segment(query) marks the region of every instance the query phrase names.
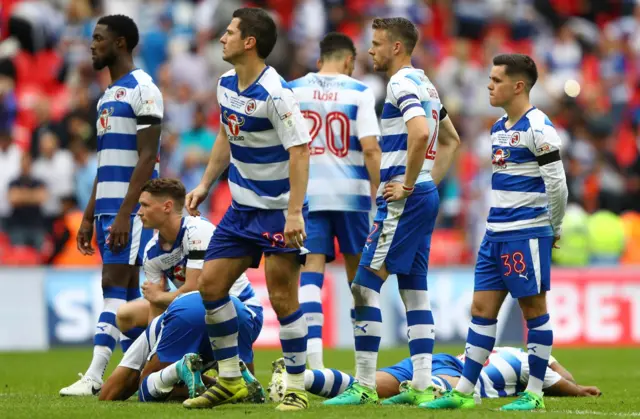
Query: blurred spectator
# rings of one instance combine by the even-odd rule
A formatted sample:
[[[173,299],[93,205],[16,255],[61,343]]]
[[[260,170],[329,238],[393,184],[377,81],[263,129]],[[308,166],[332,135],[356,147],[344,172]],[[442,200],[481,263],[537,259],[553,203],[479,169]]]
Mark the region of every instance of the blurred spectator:
[[[44,183],[32,175],[32,158],[29,153],[23,153],[21,158],[20,175],[9,183],[8,198],[12,211],[6,226],[6,230],[13,245],[18,246],[30,246],[40,250],[44,241],[46,230],[46,223],[43,214],[43,207],[48,198],[48,194]]]
[[[11,130],[15,122],[17,114],[17,101],[14,90],[16,74],[15,73],[15,68],[12,62],[6,58],[4,59],[0,59],[0,130],[9,131]]]
[[[33,130],[30,145],[30,152],[33,158],[36,159],[40,156],[41,149],[40,142],[45,135],[50,132],[59,132],[59,126],[51,120],[51,108],[49,100],[41,98],[34,107],[34,111],[36,118],[36,122],[37,124]]]
[[[22,153],[18,146],[12,142],[11,133],[7,130],[0,129],[0,229],[7,226],[7,219],[11,214],[11,207],[8,199],[6,199],[8,192],[10,182],[16,178],[20,172],[20,161]]]
[[[193,122],[193,127],[182,135],[180,139],[180,146],[186,149],[193,148],[197,149],[202,155],[208,155],[213,147],[214,142],[216,138],[216,134],[206,126],[207,116],[203,107],[202,106],[198,106],[195,111]]]
[[[50,229],[54,221],[62,215],[62,199],[66,197],[74,195],[74,183],[73,179],[74,171],[73,157],[69,151],[60,148],[59,139],[53,132],[45,132],[40,136],[39,146],[40,156],[35,161],[33,165],[33,175],[43,181],[48,191],[48,198],[42,208],[43,214],[47,222],[47,227]]]
[[[90,152],[85,142],[81,139],[74,139],[69,146],[75,163],[74,180],[74,187],[77,204],[80,209],[84,210],[88,204],[93,190],[94,181],[97,174],[97,156]]]

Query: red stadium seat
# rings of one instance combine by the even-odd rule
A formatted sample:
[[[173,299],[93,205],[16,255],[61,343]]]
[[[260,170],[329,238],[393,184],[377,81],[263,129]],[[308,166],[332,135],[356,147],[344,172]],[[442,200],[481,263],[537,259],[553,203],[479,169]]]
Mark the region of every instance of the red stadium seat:
[[[2,256],[2,264],[12,266],[28,266],[39,265],[42,259],[39,252],[35,249],[25,246],[16,246],[8,249]]]

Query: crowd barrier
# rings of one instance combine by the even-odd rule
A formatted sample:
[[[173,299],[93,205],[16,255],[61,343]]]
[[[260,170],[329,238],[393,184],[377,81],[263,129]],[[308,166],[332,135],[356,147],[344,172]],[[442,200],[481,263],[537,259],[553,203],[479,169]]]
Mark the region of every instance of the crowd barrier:
[[[0,270],[0,285],[4,291],[0,295],[0,350],[45,350],[51,347],[91,345],[97,319],[102,308],[102,294],[99,270],[49,269],[4,269]],[[554,269],[552,276],[552,290],[547,297],[554,328],[554,345],[559,346],[640,346],[640,268]],[[473,288],[473,270],[469,268],[433,269],[429,272],[429,294],[436,324],[436,338],[439,343],[462,343],[466,339]],[[325,322],[324,339],[326,347],[353,348],[352,326],[349,317],[351,298],[343,266],[333,264],[328,266],[323,294]],[[406,343],[406,320],[395,277],[390,277],[383,287],[381,305],[383,320],[383,347],[397,346]],[[250,270],[248,274],[258,297],[265,307],[264,326],[256,345],[260,347],[279,347],[278,322],[269,302],[263,270]],[[526,330],[517,301],[508,297],[499,315],[498,344],[522,344],[526,337]]]

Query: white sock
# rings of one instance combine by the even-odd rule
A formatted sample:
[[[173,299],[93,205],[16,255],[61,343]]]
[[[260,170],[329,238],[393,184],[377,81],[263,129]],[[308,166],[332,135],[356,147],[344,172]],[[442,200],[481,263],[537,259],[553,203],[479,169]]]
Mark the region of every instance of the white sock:
[[[358,356],[356,360],[356,379],[360,384],[372,389],[376,388],[375,376],[376,376],[378,352],[357,351]]]
[[[155,396],[151,390],[152,386],[164,393],[171,391],[174,385],[180,381],[178,374],[177,367],[177,362],[165,368],[160,371],[155,372],[149,375],[148,380],[148,385],[151,393]]]
[[[87,376],[100,383],[104,382],[103,381],[103,376],[110,359],[112,352],[108,347],[104,346],[94,346],[93,358],[89,367],[85,374]]]
[[[432,354],[424,354],[418,354],[411,357],[414,370],[411,384],[413,388],[419,391],[423,391],[432,384],[431,376],[432,366]]]
[[[239,378],[242,376],[241,371],[239,365],[240,360],[238,355],[234,356],[234,357],[218,361],[219,377],[232,379],[235,378]]]
[[[324,369],[323,360],[323,352],[322,339],[316,338],[311,338],[307,340],[307,361],[310,369]]]

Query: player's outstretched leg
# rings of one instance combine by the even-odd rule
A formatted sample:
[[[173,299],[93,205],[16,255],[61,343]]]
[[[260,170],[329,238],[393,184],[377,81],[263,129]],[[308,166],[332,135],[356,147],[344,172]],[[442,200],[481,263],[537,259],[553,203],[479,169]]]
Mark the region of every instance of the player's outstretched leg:
[[[527,320],[528,334],[527,344],[528,348],[528,357],[530,372],[528,384],[526,389],[517,400],[502,407],[501,410],[532,410],[545,409],[542,389],[550,355],[553,341],[553,332],[551,328],[549,313],[532,319]]]
[[[183,407],[192,409],[210,408],[224,404],[238,402],[248,397],[248,391],[246,383],[242,378],[239,361],[238,348],[238,337],[239,325],[235,306],[228,295],[216,301],[203,301],[206,311],[205,320],[207,324],[207,330],[215,358],[218,362],[219,372],[218,381],[199,397],[183,401]]]
[[[465,350],[465,361],[463,369],[462,376],[455,389],[445,392],[443,396],[430,402],[421,404],[420,407],[431,409],[467,409],[475,407],[475,403],[473,395],[475,389],[475,385],[480,375],[483,365],[487,360],[495,344],[495,339],[497,328],[497,320],[473,316],[468,334]]]
[[[359,268],[351,288],[355,304],[355,321],[354,331],[356,355],[356,380],[341,394],[324,402],[325,405],[353,405],[378,403],[378,397],[375,387],[375,381],[378,351],[381,339],[381,330],[382,320],[380,308],[380,292],[383,282],[381,278],[371,271],[363,267]]]
[[[427,288],[427,279],[426,274],[412,275],[398,274],[398,282],[401,296],[406,308],[408,330],[407,333],[413,369],[413,377],[411,381],[402,386],[399,394],[383,401],[383,405],[405,404],[418,406],[419,405],[434,400],[434,388],[432,384],[432,357],[435,335],[434,319],[431,311]]]

